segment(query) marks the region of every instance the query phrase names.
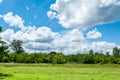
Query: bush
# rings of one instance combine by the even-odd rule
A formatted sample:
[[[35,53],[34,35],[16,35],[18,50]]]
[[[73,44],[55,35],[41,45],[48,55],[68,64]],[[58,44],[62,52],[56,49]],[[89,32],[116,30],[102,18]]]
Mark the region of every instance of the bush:
[[[9,62],[9,58],[7,57],[3,57],[2,62],[6,62],[5,63]]]

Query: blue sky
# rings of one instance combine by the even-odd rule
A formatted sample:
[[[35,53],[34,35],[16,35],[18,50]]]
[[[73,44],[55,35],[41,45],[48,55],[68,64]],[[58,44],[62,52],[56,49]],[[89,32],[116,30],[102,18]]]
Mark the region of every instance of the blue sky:
[[[6,14],[8,12],[13,12],[13,13],[18,15],[25,21],[25,25],[29,25],[42,26],[47,26],[51,27],[54,31],[58,31],[63,29],[58,23],[57,25],[57,21],[51,20],[47,15],[47,11],[49,11],[49,8],[51,4],[55,2],[55,0],[48,0],[50,1],[46,0],[23,0],[25,1],[17,0],[8,0],[10,1],[6,0],[3,0],[3,1],[0,5],[1,14]],[[52,27],[54,26],[58,26],[59,29]],[[2,23],[1,24],[1,25],[5,25],[6,27],[6,24]],[[29,10],[26,9],[28,6]],[[5,27],[4,29],[6,29]]]
[[[14,39],[20,39],[25,43],[24,46],[25,50],[29,52],[35,52],[44,51],[42,52],[57,51],[67,53],[72,53],[85,52],[90,50],[91,49],[98,51],[102,51],[101,50],[105,51],[106,50],[110,52],[113,47],[118,46],[119,48],[120,42],[120,35],[119,37],[120,31],[120,11],[119,13],[120,7],[120,1],[118,0],[108,0],[110,1],[104,0],[97,1],[95,0],[84,0],[86,1],[78,0],[64,0],[66,1],[58,0],[7,0],[0,0],[0,25],[3,26],[3,31],[1,35],[5,41],[9,43]],[[28,39],[28,37],[32,37],[32,39]],[[97,48],[96,50],[96,46],[98,46]],[[73,42],[76,41],[78,42]],[[74,49],[77,48],[79,49]]]

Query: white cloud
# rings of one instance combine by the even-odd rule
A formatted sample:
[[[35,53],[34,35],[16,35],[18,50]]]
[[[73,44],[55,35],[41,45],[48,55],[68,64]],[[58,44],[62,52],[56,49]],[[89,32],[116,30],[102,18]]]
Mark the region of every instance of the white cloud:
[[[57,13],[56,12],[48,11],[47,13],[48,17],[52,19],[57,18]]]
[[[33,50],[35,51],[39,49],[39,51],[44,51],[44,50],[48,51],[48,47],[50,47],[51,43],[54,39],[54,37],[55,37],[57,33],[51,31],[51,29],[47,27],[41,27],[37,28],[35,27],[29,26],[23,31],[24,30],[20,30],[16,32],[15,32],[11,29],[7,29],[6,31],[2,32],[1,37],[2,35],[3,40],[5,40],[9,45],[10,43],[13,39],[18,39],[23,41],[24,43],[24,45],[23,45],[26,51],[27,50],[28,52],[32,52],[30,51]]]
[[[78,52],[78,48],[80,52],[81,49],[79,48],[80,46],[81,45],[85,43],[85,39],[82,32],[78,29],[72,29],[74,30],[69,30],[61,33],[57,33],[59,34],[57,35],[52,43],[53,47],[53,51],[57,51],[61,52],[61,51],[65,53],[73,53],[76,52],[74,53]]]
[[[75,42],[84,40],[85,39],[81,30],[77,29],[72,29],[74,30],[69,30],[64,32],[62,36],[63,38],[69,41]]]
[[[91,47],[92,47],[93,50],[97,52],[97,51],[100,52],[105,52],[103,53],[108,52],[112,53],[112,51],[113,47],[117,47],[115,46],[119,47],[120,47],[120,46],[114,43],[110,43],[102,41],[103,42],[93,42]]]
[[[51,44],[47,43],[43,43],[35,42],[29,42],[23,46],[27,48],[26,50],[31,51],[31,50],[34,51],[40,51],[38,52],[43,51],[49,52],[51,48]]]
[[[0,0],[0,4],[2,1],[4,0]]]
[[[9,23],[9,26],[14,26],[18,27],[22,29],[24,28],[24,19],[23,21],[21,17],[17,15],[13,15],[13,13],[11,12],[6,13],[8,14],[2,15],[2,16],[4,20],[8,25]]]
[[[2,18],[2,15],[0,15],[0,18]]]
[[[28,52],[46,52],[55,51],[62,52],[66,54],[75,53],[83,53],[87,52],[92,49],[95,51],[101,52],[99,51],[107,52],[105,51],[112,52],[112,48],[116,46],[120,47],[120,46],[114,43],[102,42],[104,41],[100,42],[91,42],[84,37],[84,33],[81,30],[77,29],[70,30],[58,33],[52,31],[50,28],[46,27],[40,27],[38,28],[30,26],[25,30],[27,31],[23,31],[21,30],[16,32],[12,31],[14,30],[8,29],[1,34],[3,39],[9,44],[13,39],[19,39],[23,41],[24,43],[23,45],[25,50]]]
[[[56,18],[56,15],[59,22],[63,27],[68,28],[75,28],[77,27],[85,29],[89,27],[91,27],[99,24],[103,24],[115,21],[120,20],[120,1],[118,0],[56,0],[55,4],[52,4],[50,7],[51,10],[48,13],[48,17],[52,18]]]
[[[43,43],[47,43],[51,42],[54,38],[54,36],[57,34],[53,32],[52,33],[51,29],[50,29],[47,27],[41,27],[36,29],[31,27],[31,28],[26,29],[26,31],[21,31],[21,30],[16,32],[16,34],[13,30],[9,29],[8,29],[2,33],[3,40],[4,39],[8,41],[12,41],[14,39],[19,39],[26,43],[27,42],[36,42]]]
[[[98,31],[97,31],[96,27],[94,30],[90,31],[86,34],[88,39],[94,39],[101,38],[102,37],[102,33],[101,33]]]
[[[120,46],[115,44],[116,43],[100,42],[91,42],[88,40],[92,38],[96,39],[101,37],[103,35],[96,29],[90,31],[86,34],[80,29],[75,29],[63,31],[58,33],[59,32],[53,32],[50,28],[45,26],[39,27],[38,28],[35,26],[26,26],[22,23],[24,23],[24,20],[20,17],[17,15],[13,16],[13,13],[11,12],[8,13],[2,16],[2,17],[6,23],[7,23],[11,26],[17,26],[23,29],[19,30],[20,31],[15,31],[11,29],[7,29],[3,32],[1,34],[2,38],[9,44],[14,39],[19,39],[23,41],[23,45],[24,49],[28,52],[44,52],[55,51],[62,52],[66,54],[73,53],[84,53],[92,49],[95,51],[103,51],[103,52],[107,51],[111,52],[113,47],[117,46],[120,47]],[[84,36],[87,35],[87,37]],[[23,27],[20,26],[22,25]]]
[[[11,29],[7,29],[7,30],[1,33],[2,38],[9,44],[12,40],[14,35],[15,35],[14,32],[15,31]]]

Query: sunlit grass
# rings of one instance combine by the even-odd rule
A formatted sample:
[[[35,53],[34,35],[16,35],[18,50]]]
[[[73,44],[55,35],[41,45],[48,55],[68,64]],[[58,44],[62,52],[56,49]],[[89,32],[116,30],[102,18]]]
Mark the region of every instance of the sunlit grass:
[[[118,65],[96,65],[74,64],[55,65],[49,64],[0,64],[0,73],[4,75],[0,75],[0,80],[120,80],[120,66]],[[7,76],[3,76],[5,75],[9,75]],[[9,76],[10,74],[12,76]]]

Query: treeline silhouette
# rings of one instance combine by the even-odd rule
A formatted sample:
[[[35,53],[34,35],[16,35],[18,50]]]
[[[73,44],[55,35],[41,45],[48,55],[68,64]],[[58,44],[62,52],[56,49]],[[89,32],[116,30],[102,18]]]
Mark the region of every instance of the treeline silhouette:
[[[53,52],[47,53],[31,53],[33,54],[22,52],[24,53],[6,53],[4,54],[0,53],[0,62],[6,63],[4,62],[10,63],[8,62],[12,63],[10,62],[17,63],[44,63],[59,64],[71,63],[86,64],[120,64],[120,49],[119,49],[116,47],[113,48],[113,52],[110,56],[109,52],[103,53],[105,54],[96,52],[94,54],[93,50],[91,50],[87,53],[81,54],[80,53],[76,54],[70,54],[66,55],[62,53]]]

